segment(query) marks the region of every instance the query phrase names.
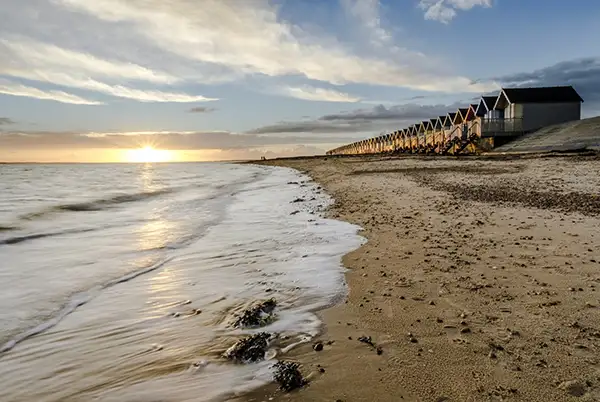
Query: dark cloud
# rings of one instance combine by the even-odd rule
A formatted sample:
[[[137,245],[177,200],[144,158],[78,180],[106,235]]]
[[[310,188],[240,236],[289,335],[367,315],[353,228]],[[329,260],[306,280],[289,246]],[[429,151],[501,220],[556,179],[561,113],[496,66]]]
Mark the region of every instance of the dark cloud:
[[[367,109],[360,109],[349,112],[322,116],[319,120],[326,121],[350,122],[357,121],[373,122],[378,121],[418,121],[435,117],[455,110],[459,107],[464,107],[463,103],[458,103],[450,105],[436,104],[438,105],[423,105],[411,103],[410,104],[398,105],[387,107],[380,105]]]
[[[5,117],[0,117],[0,125],[8,125],[15,124],[15,121],[9,118]]]
[[[352,133],[368,131],[372,128],[372,125],[365,122],[345,123],[309,120],[305,121],[283,122],[265,126],[252,130],[248,131],[249,134],[269,134],[292,133],[321,133],[325,134],[348,133]]]
[[[204,107],[194,107],[188,110],[189,113],[209,113],[213,112],[217,110],[216,108]]]
[[[322,133],[326,134],[339,133],[352,133],[375,132],[398,129],[423,120],[433,118],[455,110],[459,107],[464,107],[468,102],[445,105],[441,104],[435,105],[421,105],[412,103],[387,107],[381,104],[371,108],[359,109],[352,111],[326,115],[314,120],[283,122],[258,128],[250,131],[250,133],[257,134],[292,133]]]
[[[422,105],[415,103],[410,103],[388,107],[380,105],[371,108],[359,109],[352,111],[326,115],[313,120],[283,122],[258,128],[250,131],[255,134],[302,133],[321,133],[325,134],[342,133],[373,133],[405,127],[419,121],[435,117],[477,101],[480,97],[477,97],[448,105],[441,104],[431,105]],[[572,85],[584,99],[583,109],[584,117],[600,112],[600,58],[596,57],[562,62],[539,70],[490,78],[506,86],[518,87]],[[425,99],[427,97],[419,95],[407,100]],[[496,91],[485,95],[497,95]]]
[[[600,109],[600,56],[567,61],[558,63],[554,65],[531,72],[526,72],[502,76],[494,78],[505,86],[516,86],[520,87],[535,86],[549,86],[572,85],[584,99],[583,109],[588,109],[593,108],[597,110]]]
[[[274,146],[295,146],[299,144],[312,145],[352,142],[357,139],[349,136],[331,138],[320,136],[273,136],[253,134],[239,134],[228,132],[194,132],[190,133],[170,132],[155,134],[130,134],[116,133],[98,135],[68,132],[0,131],[0,149],[85,149],[93,148],[102,149],[108,149],[135,148],[149,144],[160,148],[178,150],[224,150],[247,149]]]

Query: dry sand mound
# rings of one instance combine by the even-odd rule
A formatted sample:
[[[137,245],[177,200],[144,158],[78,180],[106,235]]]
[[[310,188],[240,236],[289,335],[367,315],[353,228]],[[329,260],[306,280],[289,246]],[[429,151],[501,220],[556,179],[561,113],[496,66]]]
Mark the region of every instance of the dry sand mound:
[[[566,123],[558,125],[550,126],[524,136],[516,140],[495,149],[493,153],[516,152],[538,152],[588,150],[600,150],[600,117],[595,117],[574,122]]]

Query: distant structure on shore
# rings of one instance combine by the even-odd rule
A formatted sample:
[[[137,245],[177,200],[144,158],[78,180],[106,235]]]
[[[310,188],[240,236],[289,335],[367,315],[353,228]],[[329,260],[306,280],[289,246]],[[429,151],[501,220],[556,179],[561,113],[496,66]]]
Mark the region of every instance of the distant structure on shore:
[[[478,102],[429,120],[419,122],[401,130],[350,144],[328,151],[326,155],[346,155],[392,153],[416,153],[457,154],[491,150],[523,135],[551,125],[580,120],[582,99],[572,86],[558,86],[560,87],[503,88],[497,96],[482,96]]]

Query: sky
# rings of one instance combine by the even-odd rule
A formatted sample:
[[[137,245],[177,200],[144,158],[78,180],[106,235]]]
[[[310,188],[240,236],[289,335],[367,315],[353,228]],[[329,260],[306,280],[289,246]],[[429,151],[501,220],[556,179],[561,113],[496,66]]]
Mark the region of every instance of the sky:
[[[346,143],[400,129],[418,121],[447,113],[503,86],[573,85],[584,99],[583,117],[600,115],[600,2],[594,0],[123,0],[0,0],[0,162],[124,162],[145,159],[188,161],[223,160],[317,154]],[[150,146],[163,152],[134,150]]]

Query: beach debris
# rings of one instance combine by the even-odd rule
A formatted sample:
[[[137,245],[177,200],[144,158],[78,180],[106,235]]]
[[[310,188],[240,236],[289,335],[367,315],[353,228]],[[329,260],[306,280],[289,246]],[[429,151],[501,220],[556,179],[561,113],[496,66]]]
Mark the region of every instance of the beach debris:
[[[235,327],[246,327],[248,328],[264,326],[270,323],[274,320],[273,312],[277,304],[275,298],[271,298],[255,304],[243,312],[241,315],[237,317],[233,325]]]
[[[560,383],[558,388],[563,390],[567,392],[571,396],[579,397],[583,396],[586,392],[586,386],[582,382],[575,380],[567,381]]]
[[[375,345],[372,340],[370,336],[362,336],[358,338],[359,343],[360,342],[365,343],[373,347],[375,347]]]
[[[313,350],[318,352],[323,350],[323,343],[321,342],[316,342],[313,346]]]
[[[244,338],[239,340],[224,353],[225,358],[241,363],[251,363],[260,361],[264,359],[270,341],[273,335],[265,332],[261,332]]]
[[[358,341],[366,344],[370,346],[376,351],[377,355],[379,355],[383,354],[383,349],[381,346],[377,346],[372,340],[373,339],[369,336],[362,336],[358,338]],[[349,339],[351,339],[350,336]]]
[[[279,384],[281,390],[288,392],[302,387],[307,384],[308,381],[304,378],[299,370],[299,364],[297,363],[285,361],[280,361],[272,366],[274,380]]]

